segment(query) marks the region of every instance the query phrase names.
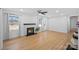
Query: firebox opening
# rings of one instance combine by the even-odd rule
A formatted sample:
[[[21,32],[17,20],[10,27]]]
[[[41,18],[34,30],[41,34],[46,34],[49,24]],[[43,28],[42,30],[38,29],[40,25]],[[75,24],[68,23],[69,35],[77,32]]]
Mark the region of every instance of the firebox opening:
[[[32,35],[34,35],[34,27],[29,27],[31,28],[27,28],[27,36]]]

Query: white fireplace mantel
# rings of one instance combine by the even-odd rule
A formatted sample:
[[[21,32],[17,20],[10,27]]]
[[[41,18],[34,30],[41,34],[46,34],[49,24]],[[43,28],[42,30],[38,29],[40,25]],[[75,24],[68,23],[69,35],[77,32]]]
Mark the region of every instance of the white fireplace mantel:
[[[27,28],[32,27],[34,27],[34,33],[35,31],[36,25],[24,25],[24,35],[27,35]]]

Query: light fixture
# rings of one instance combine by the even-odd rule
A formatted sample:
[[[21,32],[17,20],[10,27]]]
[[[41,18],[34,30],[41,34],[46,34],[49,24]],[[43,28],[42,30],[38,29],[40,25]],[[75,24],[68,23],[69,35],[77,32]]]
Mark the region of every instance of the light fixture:
[[[56,13],[59,13],[59,10],[56,10]]]
[[[25,10],[21,9],[19,10],[23,12]]]
[[[43,25],[39,24],[39,28],[40,27]]]
[[[43,15],[41,14],[39,13],[39,15]]]

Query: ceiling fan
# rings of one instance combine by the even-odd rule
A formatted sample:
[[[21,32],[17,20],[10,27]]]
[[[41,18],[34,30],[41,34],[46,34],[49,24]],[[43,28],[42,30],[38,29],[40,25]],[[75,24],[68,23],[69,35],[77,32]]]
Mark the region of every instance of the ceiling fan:
[[[46,15],[47,11],[38,10],[36,11],[40,14]]]

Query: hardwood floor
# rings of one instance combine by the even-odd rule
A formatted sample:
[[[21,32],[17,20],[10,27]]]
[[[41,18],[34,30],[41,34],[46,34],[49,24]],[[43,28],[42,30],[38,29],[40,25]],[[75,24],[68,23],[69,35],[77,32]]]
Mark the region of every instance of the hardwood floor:
[[[69,39],[68,34],[58,32],[50,31],[44,31],[46,32],[41,32],[37,34],[30,36],[25,36],[14,39],[12,39],[4,41],[4,50],[62,50],[66,48],[68,43],[70,42],[70,37]]]

